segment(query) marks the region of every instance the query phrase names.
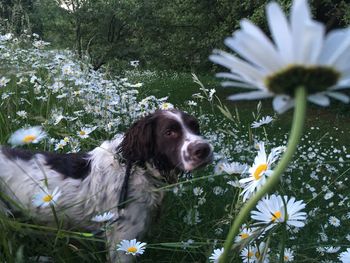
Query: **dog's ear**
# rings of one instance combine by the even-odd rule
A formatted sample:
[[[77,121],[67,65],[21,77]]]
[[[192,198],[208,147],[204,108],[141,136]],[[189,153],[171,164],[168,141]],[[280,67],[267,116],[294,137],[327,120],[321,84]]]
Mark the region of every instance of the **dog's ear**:
[[[155,138],[155,134],[156,116],[152,115],[147,115],[149,116],[144,117],[133,124],[130,128],[125,134],[123,140],[119,146],[118,150],[126,160],[133,162],[139,161],[144,162],[154,157],[154,150],[155,144],[154,142]]]

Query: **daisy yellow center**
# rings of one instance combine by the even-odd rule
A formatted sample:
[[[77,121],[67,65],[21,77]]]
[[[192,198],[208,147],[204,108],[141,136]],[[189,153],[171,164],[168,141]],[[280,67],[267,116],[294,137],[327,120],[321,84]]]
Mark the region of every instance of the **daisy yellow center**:
[[[137,252],[137,248],[134,246],[130,246],[132,247],[127,248],[127,251],[130,253],[136,253]]]
[[[266,171],[268,167],[267,164],[260,164],[255,170],[253,174],[253,175],[255,179],[255,180],[259,180],[261,178],[261,174]]]
[[[83,136],[86,135],[86,132],[82,130],[78,133]]]
[[[33,142],[36,138],[36,136],[34,135],[27,135],[23,138],[23,142],[25,143],[29,143]]]
[[[278,212],[273,213],[271,221],[272,219],[273,223],[275,220],[281,218],[282,215],[280,211],[276,211]]]
[[[42,200],[45,202],[49,202],[53,200],[53,196],[51,195],[45,195]]]
[[[265,78],[265,84],[267,88],[271,91],[276,94],[285,94],[289,95],[294,96],[295,89],[300,86],[304,86],[309,94],[311,94],[324,91],[328,88],[336,84],[340,77],[340,73],[333,68],[328,66],[317,66],[295,65],[289,65],[289,66],[281,70],[270,75]]]
[[[256,251],[255,256],[258,260],[260,258],[260,254],[261,253],[257,252]]]
[[[285,255],[284,258],[285,261],[289,260],[289,257]]]
[[[247,257],[249,258],[253,257],[254,253],[251,251],[249,251]]]
[[[249,237],[249,234],[245,233],[244,233],[240,235],[242,239],[245,239]]]

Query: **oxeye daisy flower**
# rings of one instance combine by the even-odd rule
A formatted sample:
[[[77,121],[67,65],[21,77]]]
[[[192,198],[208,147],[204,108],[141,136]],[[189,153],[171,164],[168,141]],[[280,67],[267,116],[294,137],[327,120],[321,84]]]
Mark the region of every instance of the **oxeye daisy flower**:
[[[8,141],[10,144],[14,146],[40,142],[40,141],[46,137],[46,134],[39,125],[38,126],[32,127],[20,129],[14,132],[11,136]]]
[[[251,128],[258,128],[262,126],[270,123],[273,119],[271,116],[268,116],[264,117],[261,119],[257,121],[254,121],[251,126]]]
[[[222,83],[223,86],[238,86],[249,89],[258,89],[254,91],[233,95],[227,98],[232,100],[273,98],[273,107],[276,112],[282,113],[294,106],[294,93],[296,88],[302,86],[308,91],[308,100],[321,106],[328,106],[330,102],[330,97],[346,103],[350,100],[348,96],[338,91],[350,87],[350,73],[348,63],[350,59],[350,28],[330,31],[326,36],[324,25],[312,19],[310,9],[306,0],[293,0],[289,21],[280,6],[274,2],[268,4],[266,10],[268,23],[273,42],[256,26],[247,20],[240,21],[241,29],[234,32],[232,37],[226,39],[225,44],[239,55],[235,55],[222,51],[215,50],[214,54],[209,57],[211,61],[227,68],[232,72],[218,73],[217,77],[223,77],[230,80]]]
[[[10,80],[11,79],[9,79],[5,77],[1,77],[0,80],[0,87],[5,87]]]
[[[265,246],[266,246],[265,242],[262,242],[258,245],[260,246],[249,246],[245,248],[241,251],[240,255],[244,263],[260,263],[258,262],[268,263],[269,261],[267,253],[269,249],[266,252],[265,250]]]
[[[67,144],[68,143],[64,140],[60,140],[56,145],[55,143],[55,147],[54,150],[57,151],[63,149]]]
[[[46,207],[50,205],[54,205],[58,202],[57,201],[61,194],[61,192],[57,186],[52,193],[46,188],[45,187],[40,189],[40,192],[35,195],[32,201],[34,206],[38,207],[42,207],[42,208]]]
[[[299,228],[304,226],[306,218],[306,213],[302,211],[306,206],[303,201],[296,201],[293,196],[289,200],[287,196],[282,197],[282,196],[271,195],[270,197],[265,197],[259,201],[256,207],[257,211],[256,210],[251,212],[251,218],[257,221],[257,224],[272,224],[266,228],[269,229],[275,224],[281,223],[285,222],[288,227],[295,227]],[[286,205],[285,207],[284,202]]]
[[[170,103],[166,102],[164,102],[160,105],[160,109],[165,110],[169,110],[174,108],[174,105]]]
[[[350,248],[349,248],[344,252],[340,253],[339,258],[338,256],[339,260],[343,263],[347,263],[350,262]]]
[[[219,259],[224,250],[224,248],[219,248],[221,249],[215,249],[209,258],[210,262],[217,263],[219,262]]]
[[[222,171],[230,175],[233,174],[240,174],[244,172],[247,168],[247,166],[246,164],[242,164],[238,162],[234,162],[230,163],[225,162],[223,163],[222,164]]]
[[[106,212],[102,214],[94,216],[91,220],[95,222],[101,223],[103,222],[110,221],[115,215],[115,214],[109,211],[110,212]]]
[[[272,170],[272,165],[276,162],[280,155],[285,149],[285,147],[277,147],[272,149],[270,154],[267,156],[265,149],[264,143],[262,142],[258,144],[259,151],[256,157],[255,157],[253,166],[249,168],[248,172],[249,176],[238,181],[244,189],[241,194],[243,197],[243,201],[245,201],[252,196],[254,192],[261,188],[262,185],[265,184],[267,177],[271,175],[273,171]]]
[[[330,216],[328,221],[329,221],[330,224],[335,227],[339,227],[340,225],[340,221],[337,217],[333,216]]]
[[[143,254],[145,249],[146,243],[137,242],[136,239],[132,239],[134,240],[122,240],[117,246],[117,250],[119,251],[123,251],[127,254],[130,254],[134,256],[140,254],[140,255]]]
[[[332,254],[337,253],[340,249],[340,247],[328,246],[327,247],[323,247],[322,250],[324,253]]]
[[[292,262],[294,259],[294,251],[288,248],[287,247],[284,251],[284,262]]]
[[[95,127],[85,127],[81,128],[81,130],[77,132],[77,134],[79,137],[84,139],[89,137],[89,134],[93,132],[97,127],[98,126],[93,126]]]
[[[235,242],[239,242],[243,240],[245,240],[250,237],[253,233],[255,229],[253,228],[248,227],[244,224],[243,226],[242,224],[239,234],[236,236],[235,241]]]

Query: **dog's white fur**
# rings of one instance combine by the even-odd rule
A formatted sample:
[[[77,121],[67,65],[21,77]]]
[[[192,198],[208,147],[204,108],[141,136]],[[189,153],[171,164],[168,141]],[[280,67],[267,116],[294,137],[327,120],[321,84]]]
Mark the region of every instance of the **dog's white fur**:
[[[128,262],[132,260],[130,256],[116,252],[116,245],[123,239],[141,238],[147,229],[156,210],[161,204],[163,197],[163,192],[157,191],[163,178],[159,171],[149,163],[144,166],[133,165],[129,182],[128,196],[132,196],[132,201],[128,203],[125,209],[118,209],[118,202],[125,174],[125,165],[118,157],[117,149],[124,137],[119,136],[113,140],[105,142],[100,146],[88,153],[91,170],[85,179],[64,178],[61,174],[47,165],[44,155],[37,153],[29,160],[18,158],[10,159],[0,147],[0,190],[18,204],[40,224],[55,225],[55,219],[50,207],[34,207],[32,201],[35,194],[41,191],[42,187],[46,184],[51,193],[57,186],[62,193],[55,206],[59,219],[65,223],[65,228],[76,227],[93,231],[100,229],[101,225],[92,221],[92,217],[103,212],[110,211],[114,213],[116,221],[107,232],[110,254],[110,261],[115,262]],[[201,137],[193,133],[181,123],[184,133],[181,149],[181,154],[186,153],[188,144],[205,141]],[[181,156],[183,169],[190,170],[196,167],[191,163]],[[0,208],[5,212],[13,212],[14,208],[9,211],[9,205],[0,202]],[[182,122],[178,114],[169,112],[167,116]]]

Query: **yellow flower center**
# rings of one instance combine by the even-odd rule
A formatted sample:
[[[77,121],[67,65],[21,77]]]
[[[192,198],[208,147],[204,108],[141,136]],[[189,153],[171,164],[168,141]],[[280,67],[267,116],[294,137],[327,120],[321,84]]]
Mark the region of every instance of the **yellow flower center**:
[[[275,212],[272,216],[272,220],[271,218],[272,222],[273,222],[277,219],[281,218],[282,215],[280,211]]]
[[[53,196],[48,194],[49,195],[44,196],[42,200],[45,202],[49,202],[53,200]]]
[[[250,234],[244,233],[239,236],[243,239],[245,239],[249,237],[249,235]]]
[[[284,258],[285,261],[288,261],[289,259],[289,257],[285,255]]]
[[[260,259],[260,254],[261,253],[257,252],[256,251],[255,256],[257,259]]]
[[[82,130],[78,133],[83,136],[86,135],[86,132]]]
[[[268,166],[267,164],[260,164],[256,169],[253,174],[253,175],[255,179],[255,180],[259,180],[261,178],[261,174],[267,170]]]
[[[24,137],[22,141],[25,143],[29,143],[33,142],[36,138],[36,136],[34,135],[28,135]]]
[[[249,258],[253,257],[254,253],[251,251],[249,251],[247,257]]]
[[[134,246],[127,248],[127,251],[130,253],[136,253],[137,252],[137,248]]]

